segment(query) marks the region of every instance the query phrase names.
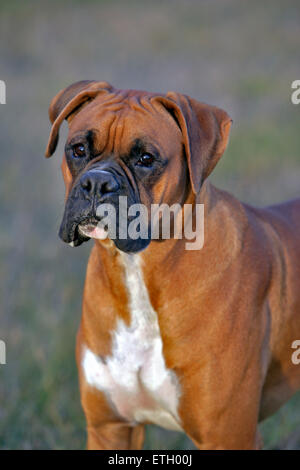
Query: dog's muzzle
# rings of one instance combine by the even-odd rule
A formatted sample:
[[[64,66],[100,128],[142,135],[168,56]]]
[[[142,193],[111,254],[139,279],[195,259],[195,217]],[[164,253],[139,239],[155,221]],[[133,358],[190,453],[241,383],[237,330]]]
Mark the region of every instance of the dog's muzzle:
[[[150,242],[150,238],[136,239],[131,239],[129,236],[120,238],[120,225],[119,215],[123,218],[121,221],[122,228],[127,227],[130,221],[126,216],[126,220],[124,220],[124,213],[120,212],[119,203],[120,196],[126,196],[128,208],[133,204],[139,203],[139,194],[132,186],[128,180],[127,176],[120,171],[115,169],[94,167],[83,173],[70,191],[66,204],[63,219],[59,231],[59,235],[62,240],[72,246],[78,246],[91,238],[98,239],[110,238],[110,232],[107,225],[103,222],[106,218],[99,216],[99,207],[104,204],[108,204],[114,207],[116,217],[114,218],[115,228],[113,241],[120,250],[127,252],[138,252],[145,248]]]

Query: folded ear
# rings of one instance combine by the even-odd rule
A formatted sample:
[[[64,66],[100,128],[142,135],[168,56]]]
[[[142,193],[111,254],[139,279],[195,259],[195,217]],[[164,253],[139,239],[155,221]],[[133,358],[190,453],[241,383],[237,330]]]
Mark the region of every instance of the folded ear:
[[[113,91],[113,87],[109,83],[105,82],[91,81],[86,80],[77,82],[60,91],[51,101],[49,109],[49,116],[52,126],[45,155],[48,159],[54,152],[58,143],[59,133],[59,129],[64,119],[67,119],[73,112],[78,111],[85,102],[94,98],[101,92],[108,91]]]
[[[202,103],[188,97],[188,96],[173,92],[168,92],[165,96],[157,98],[173,116],[177,122],[182,132],[185,151],[189,170],[192,189],[195,194],[199,192],[202,184],[212,171],[224,152],[227,146],[232,120],[226,112],[219,108]]]

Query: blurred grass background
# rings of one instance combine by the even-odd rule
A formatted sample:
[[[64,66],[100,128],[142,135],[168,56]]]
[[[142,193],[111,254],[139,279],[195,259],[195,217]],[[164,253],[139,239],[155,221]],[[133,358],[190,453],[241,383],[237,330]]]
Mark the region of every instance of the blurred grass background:
[[[60,170],[63,137],[56,155],[48,162],[43,157],[49,130],[47,111],[50,100],[59,90],[72,82],[83,79],[107,80],[117,87],[146,89],[152,91],[176,90],[224,108],[232,115],[234,124],[228,150],[212,176],[213,181],[245,201],[260,205],[299,196],[300,164],[300,108],[291,104],[291,82],[299,78],[300,14],[298,0],[284,0],[242,2],[238,0],[75,1],[0,1],[0,78],[7,84],[7,105],[0,105],[1,176],[0,195],[0,293],[1,297],[0,338],[7,343],[7,365],[0,365],[0,449],[77,449],[85,447],[85,427],[79,399],[74,353],[75,333],[79,322],[81,296],[90,244],[74,251],[60,242],[57,233],[62,212],[64,191]],[[261,426],[266,448],[300,449],[300,397],[299,393],[274,416]],[[192,443],[182,435],[148,427],[146,448],[167,449],[192,448]]]

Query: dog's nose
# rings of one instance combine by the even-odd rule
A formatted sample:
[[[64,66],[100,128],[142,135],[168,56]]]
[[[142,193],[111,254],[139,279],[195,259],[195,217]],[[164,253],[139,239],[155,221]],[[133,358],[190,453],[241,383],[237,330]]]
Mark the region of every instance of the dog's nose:
[[[91,170],[82,175],[80,180],[80,184],[82,188],[86,195],[93,196],[97,195],[101,197],[102,195],[115,192],[119,189],[119,185],[114,175],[108,171],[100,170]]]

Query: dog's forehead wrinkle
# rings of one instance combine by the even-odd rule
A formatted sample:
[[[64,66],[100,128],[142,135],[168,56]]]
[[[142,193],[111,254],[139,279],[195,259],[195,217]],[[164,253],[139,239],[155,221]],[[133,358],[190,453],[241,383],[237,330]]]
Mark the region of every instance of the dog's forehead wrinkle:
[[[120,111],[126,109],[132,109],[136,110],[139,108],[147,108],[147,101],[149,104],[149,99],[143,96],[140,96],[131,92],[131,90],[119,90],[114,93],[112,93],[106,96],[100,96],[94,101],[93,106],[99,106],[104,109],[108,109],[111,111]]]
[[[152,140],[156,137],[156,125],[157,115],[167,117],[161,125],[165,128],[172,122],[167,112],[162,114],[162,107],[156,106],[153,101],[151,95],[148,96],[145,92],[136,93],[130,90],[127,90],[100,96],[90,103],[75,117],[70,128],[73,135],[83,133],[87,133],[86,129],[87,123],[89,127],[88,130],[94,133],[90,136],[94,138],[94,145],[97,151],[102,152],[111,152],[115,149],[117,154],[121,146],[123,147],[123,153],[126,145],[128,150],[132,145],[132,139],[137,139],[137,135],[138,131],[147,136],[148,140]],[[84,124],[85,129],[81,129]]]

